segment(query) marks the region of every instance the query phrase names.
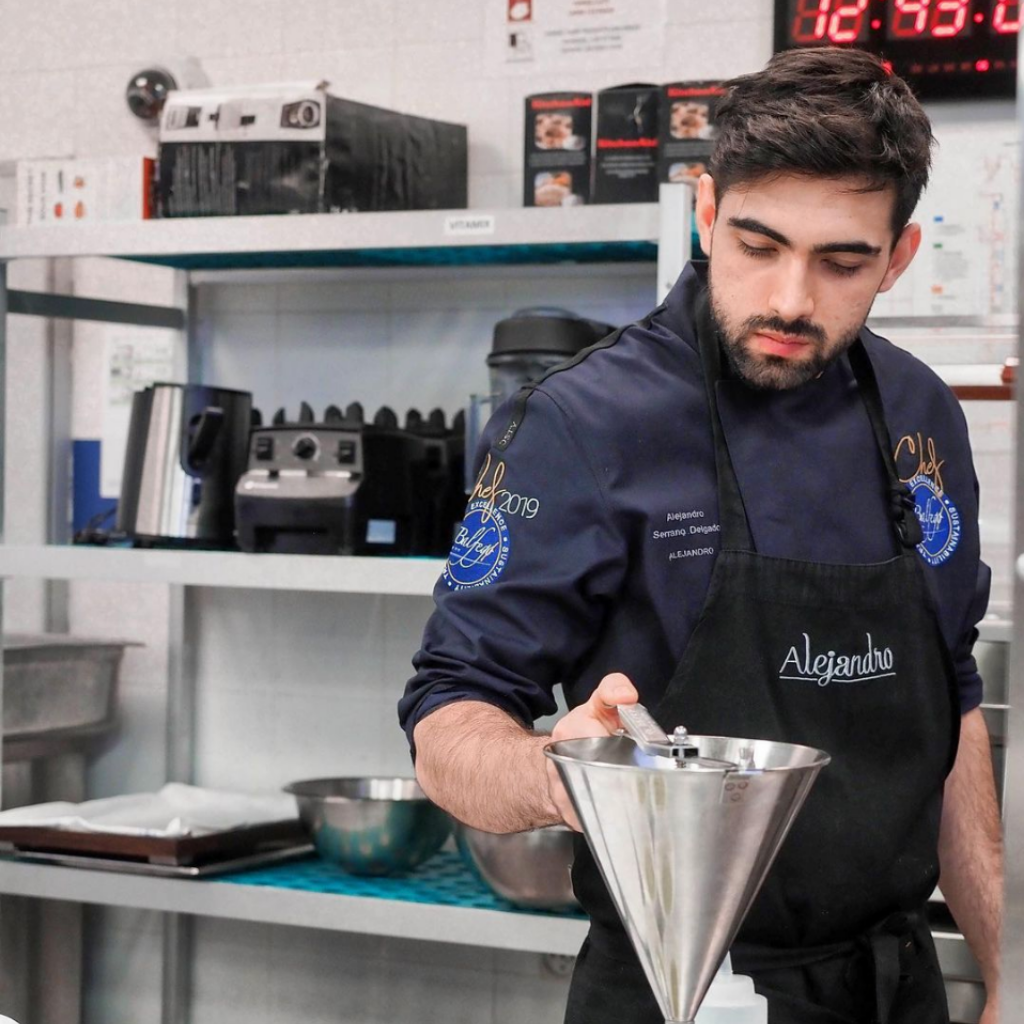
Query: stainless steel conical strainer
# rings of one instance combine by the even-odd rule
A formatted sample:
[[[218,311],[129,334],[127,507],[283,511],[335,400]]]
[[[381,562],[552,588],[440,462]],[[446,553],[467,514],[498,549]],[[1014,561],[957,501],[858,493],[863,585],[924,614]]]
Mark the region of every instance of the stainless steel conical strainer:
[[[690,1024],[819,771],[830,761],[826,752],[807,747],[761,740],[691,735],[679,728],[669,738],[640,705],[618,708],[629,735],[558,741],[547,746],[546,753],[556,763],[597,863],[668,1024]]]

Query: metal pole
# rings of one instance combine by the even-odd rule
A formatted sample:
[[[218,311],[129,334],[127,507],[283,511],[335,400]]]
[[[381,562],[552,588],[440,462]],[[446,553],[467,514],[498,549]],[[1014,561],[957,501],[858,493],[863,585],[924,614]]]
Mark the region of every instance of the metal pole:
[[[49,319],[47,325],[49,356],[47,362],[46,411],[45,422],[48,435],[47,454],[47,544],[67,544],[71,542],[70,511],[72,383],[72,348],[75,322],[65,319]],[[52,580],[46,582],[46,631],[56,633],[68,633],[70,629],[69,613],[70,587],[67,581]],[[49,263],[49,292],[69,297],[74,291],[74,261],[70,259],[51,259]],[[73,799],[58,794],[51,799]]]
[[[1019,968],[1024,961],[1024,386],[1018,383],[1015,457],[1016,461],[1016,517],[1015,550],[1017,554],[1014,593],[1014,623],[1009,674],[1005,783],[1003,806],[1005,843],[1005,890],[1000,1001],[1004,1020],[1009,1021],[1024,1003],[1024,973]],[[1022,179],[1018,217],[1018,305],[1024,292],[1024,181]],[[1017,118],[1020,125],[1024,123],[1024,36],[1018,42]],[[1018,311],[1019,352],[1024,355],[1024,319]]]
[[[0,544],[4,543],[5,458],[6,418],[6,376],[7,354],[7,262],[0,259]],[[3,658],[2,654],[4,581],[0,578],[0,723],[3,718]],[[3,778],[2,763],[3,746],[2,729],[0,727],[0,808],[3,808],[3,798],[2,783]]]
[[[196,707],[194,643],[195,625],[189,591],[185,586],[171,586],[169,590],[168,677],[166,716],[166,776],[169,781],[193,783],[195,772],[195,713]],[[161,1024],[188,1024],[190,1019],[194,921],[189,915],[166,913],[163,923]],[[189,381],[198,381],[201,370],[194,289],[189,287],[187,275],[179,271],[175,283],[175,306],[186,308],[186,329],[182,344],[176,351],[176,377],[186,376]]]
[[[53,901],[33,901],[31,906],[35,935],[31,962],[33,1015],[38,1024],[67,1024],[81,1020],[83,986],[84,910],[82,904]],[[46,324],[47,350],[44,401],[44,429],[46,434],[45,467],[47,511],[45,537],[46,544],[70,543],[71,408],[73,320],[49,319]],[[86,799],[86,759],[82,753],[68,752],[34,762],[36,782],[31,801],[60,800],[78,802]],[[70,583],[53,580],[45,582],[45,631],[64,635],[69,632]],[[70,259],[49,259],[47,293],[70,297],[74,291],[74,261]]]
[[[167,912],[163,917],[163,942],[161,1024],[188,1024],[190,1017],[191,989],[191,970],[193,946],[193,919],[187,915]]]
[[[673,286],[692,254],[692,235],[694,192],[687,183],[662,183],[659,188],[659,227],[656,302],[661,303]]]
[[[19,1013],[28,999],[27,979],[30,959],[25,948],[25,925],[28,918],[26,901],[5,897],[0,900],[0,988],[9,1013]],[[8,306],[7,262],[0,259],[0,545],[4,538],[5,469],[4,462],[6,431],[6,383]],[[4,580],[0,577],[0,724],[3,719],[3,617]],[[0,727],[0,809],[3,805],[3,784],[6,773],[3,763],[3,731]]]

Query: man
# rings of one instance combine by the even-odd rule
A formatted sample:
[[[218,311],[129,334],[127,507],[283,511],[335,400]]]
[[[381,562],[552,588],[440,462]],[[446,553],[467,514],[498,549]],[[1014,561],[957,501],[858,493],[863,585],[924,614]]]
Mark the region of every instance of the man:
[[[920,247],[920,228],[909,221],[929,174],[930,123],[904,83],[868,54],[831,49],[783,52],[760,73],[735,80],[718,110],[719,138],[709,174],[699,181],[696,218],[708,268],[688,267],[663,305],[527,389],[488,427],[478,479],[400,710],[425,792],[464,822],[500,833],[577,820],[530,724],[556,707],[551,690],[561,681],[572,709],[553,730],[556,739],[612,733],[619,725],[616,706],[643,700],[665,727],[808,744],[832,754],[732,948],[734,963],[769,999],[771,1024],[945,1024],[949,1013],[923,907],[938,881],[980,964],[989,990],[984,1024],[996,1024],[1001,877],[999,823],[972,643],[987,601],[988,571],[979,558],[977,491],[963,415],[950,391],[920,362],[863,328],[874,298],[894,285]],[[593,924],[573,974],[568,1024],[660,1023],[657,1007],[586,846],[579,842],[573,884]]]

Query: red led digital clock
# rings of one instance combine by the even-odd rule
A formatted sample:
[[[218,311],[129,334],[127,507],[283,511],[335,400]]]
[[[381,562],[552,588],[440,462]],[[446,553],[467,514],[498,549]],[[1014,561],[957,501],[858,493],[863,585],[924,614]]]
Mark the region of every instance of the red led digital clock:
[[[1014,95],[1015,89],[1022,0],[775,0],[775,50],[824,45],[852,46],[868,50],[889,61],[896,72],[907,80],[920,97],[968,99]]]

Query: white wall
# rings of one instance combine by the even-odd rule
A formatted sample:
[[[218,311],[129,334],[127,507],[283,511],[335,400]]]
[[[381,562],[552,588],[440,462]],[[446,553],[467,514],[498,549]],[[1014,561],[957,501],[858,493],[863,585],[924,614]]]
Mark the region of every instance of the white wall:
[[[126,111],[122,93],[130,74],[145,64],[179,54],[198,57],[214,85],[326,76],[338,94],[469,125],[471,206],[515,206],[521,198],[522,96],[542,89],[597,89],[621,81],[721,77],[756,69],[770,55],[770,0],[670,0],[663,48],[637,67],[517,80],[491,77],[484,61],[484,0],[185,0],[159,5],[140,1],[0,0],[0,161],[45,156],[127,154],[154,147],[152,134]],[[523,305],[555,303],[617,323],[643,314],[654,297],[653,271],[603,268],[580,275],[551,271],[454,271],[444,276],[339,274],[311,284],[280,280],[200,289],[205,380],[252,390],[265,413],[307,399],[320,411],[327,402],[455,408],[487,379],[484,360],[494,321]],[[266,789],[316,774],[408,772],[407,755],[393,713],[430,602],[418,599],[200,591],[193,595],[198,619],[198,782],[219,786]],[[371,1024],[440,1019],[508,1024],[561,1021],[566,982],[546,974],[537,956],[210,921],[198,925],[194,1024],[268,1024],[282,1020]],[[92,585],[73,587],[71,621],[75,631],[145,640],[124,662],[122,736],[91,766],[90,785],[96,795],[156,787],[162,779],[167,603],[164,587]],[[87,1020],[96,1024],[145,1024],[159,1020],[159,918],[142,912],[89,910]],[[13,317],[9,343],[7,509],[9,540],[37,540],[45,501],[35,397],[43,375],[43,325]],[[156,270],[89,262],[79,265],[76,287],[84,294],[170,302],[171,275]],[[77,436],[96,436],[102,333],[89,326],[76,332],[75,413]],[[995,456],[984,462],[997,497],[988,514],[1008,519],[1008,454],[1000,426],[979,418]],[[9,624],[42,620],[41,589],[7,585]],[[937,123],[1010,120],[1008,104],[937,110]],[[41,273],[46,268],[17,267],[15,284]]]

